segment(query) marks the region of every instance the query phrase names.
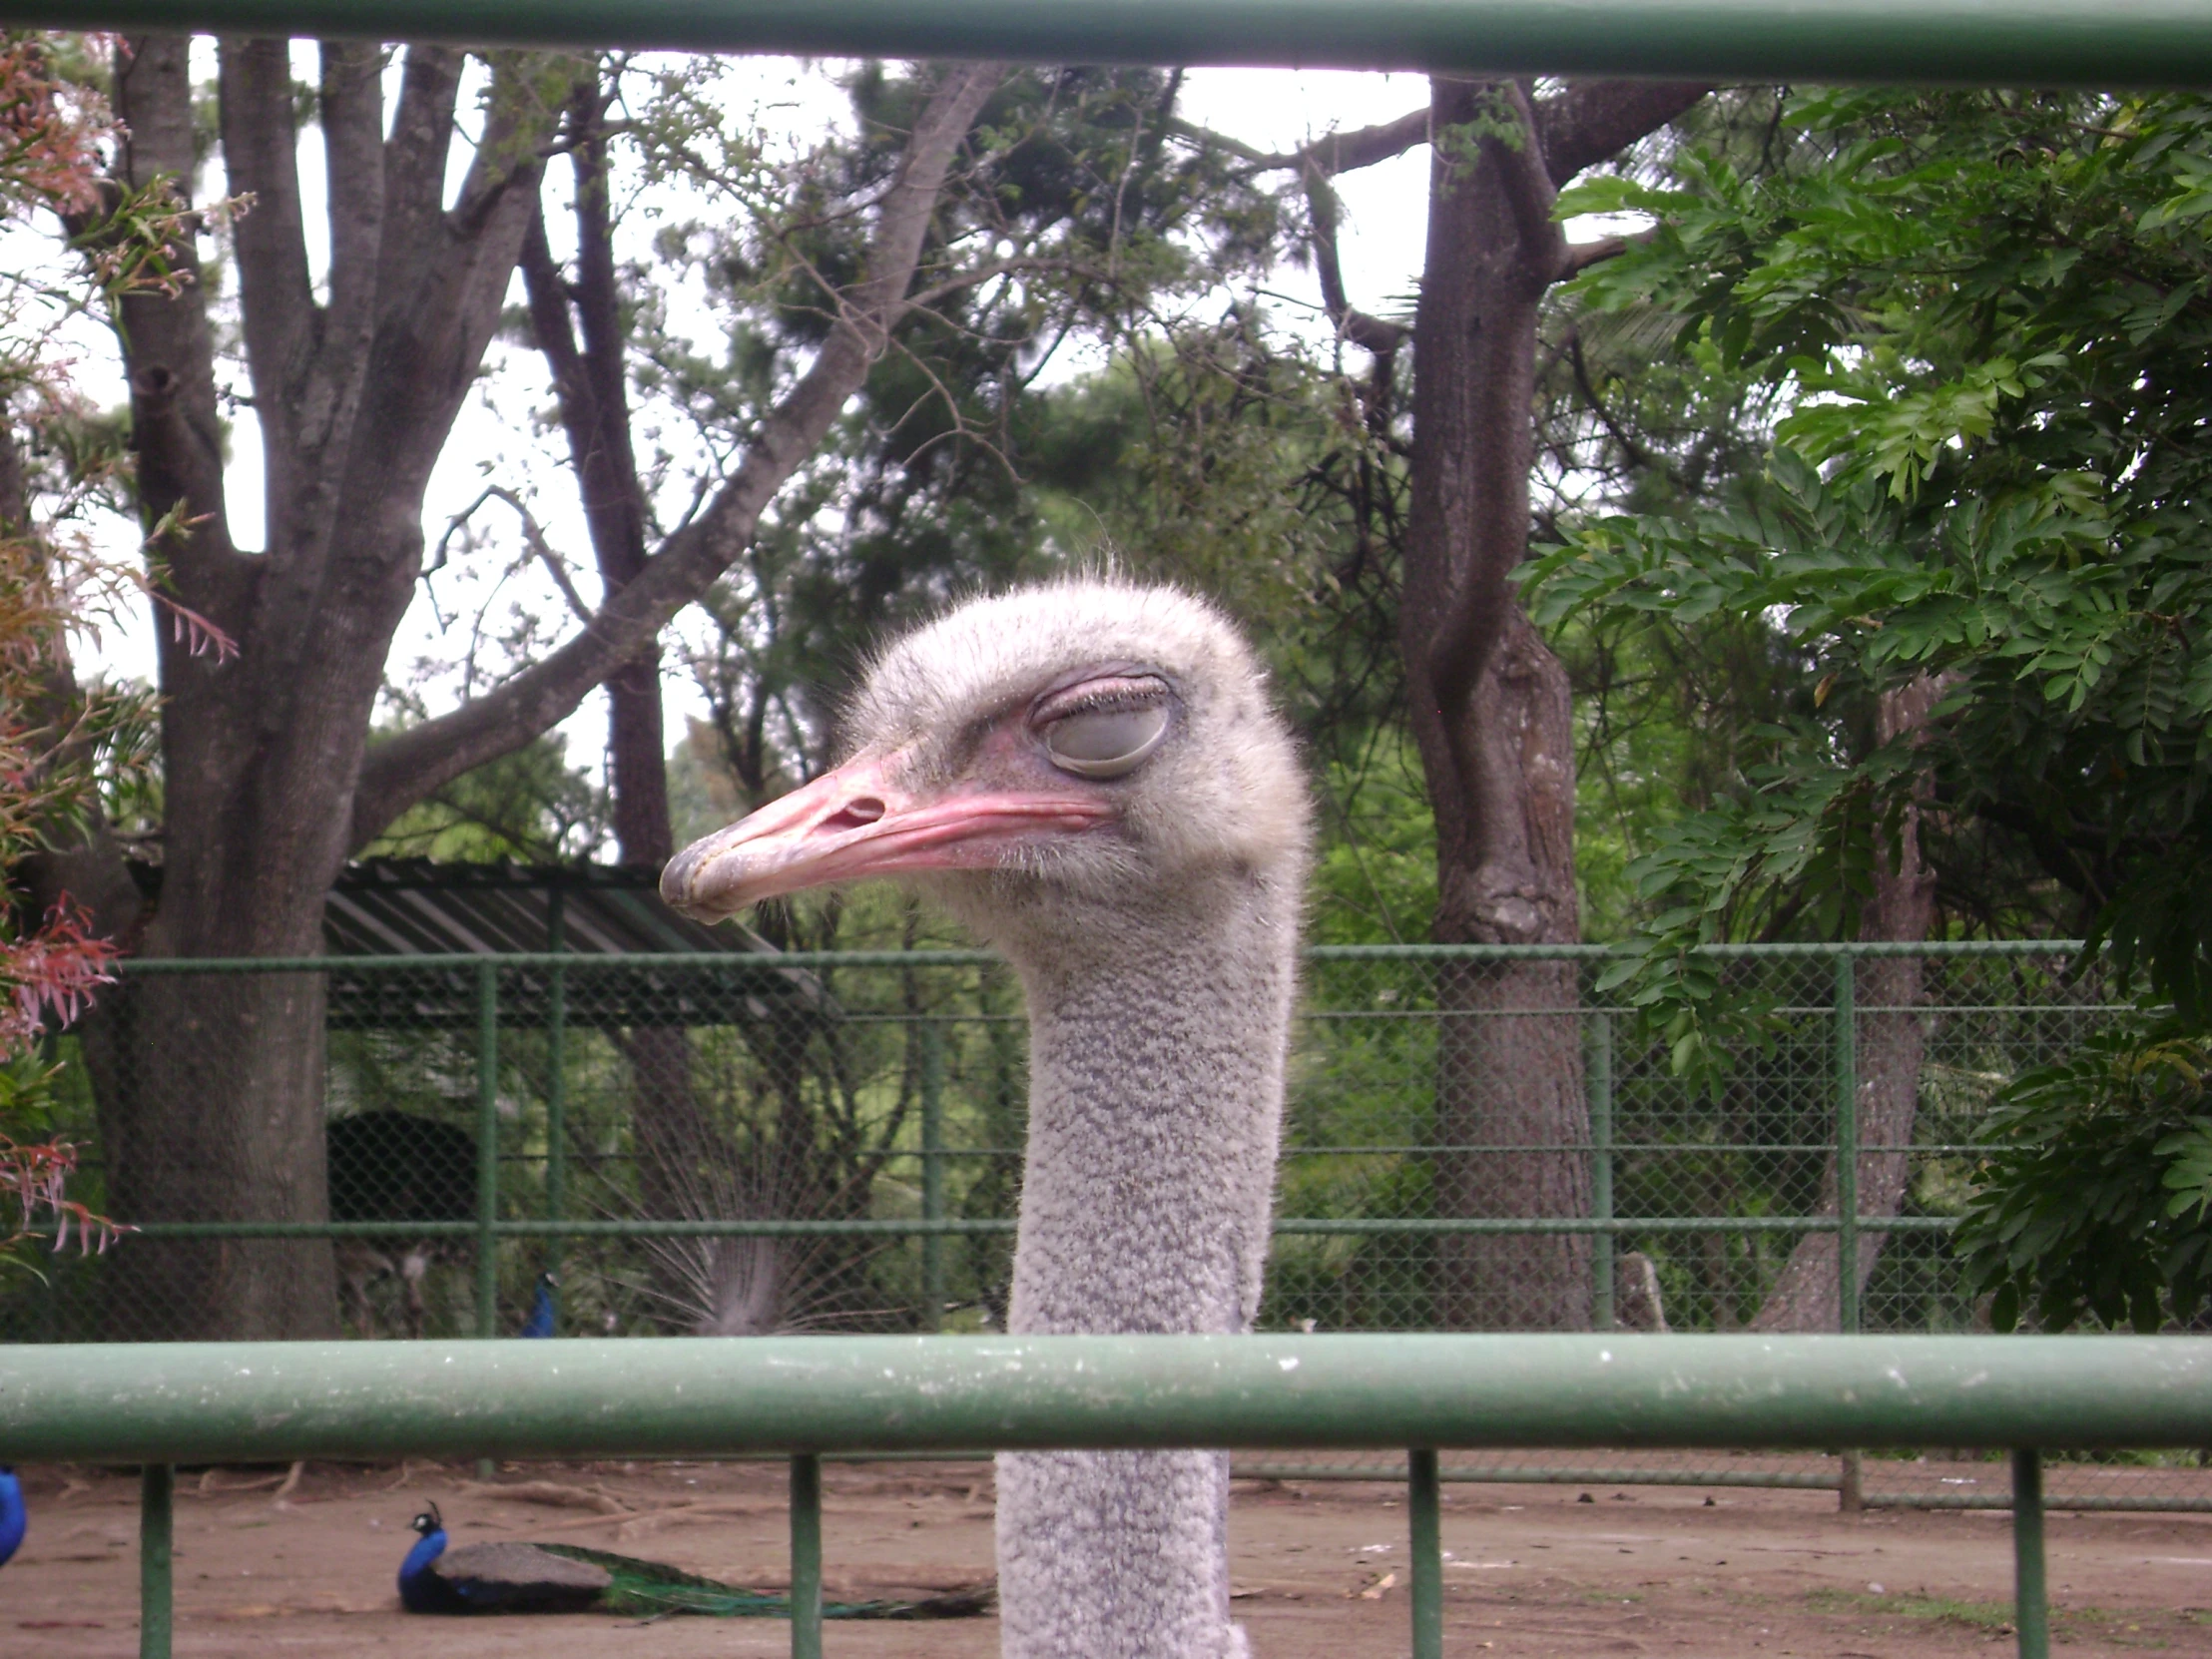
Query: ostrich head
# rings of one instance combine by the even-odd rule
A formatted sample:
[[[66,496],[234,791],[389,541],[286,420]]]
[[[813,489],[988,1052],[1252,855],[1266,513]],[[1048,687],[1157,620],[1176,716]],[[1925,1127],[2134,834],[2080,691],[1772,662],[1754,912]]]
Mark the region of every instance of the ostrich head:
[[[926,886],[969,925],[1019,959],[1078,938],[1094,951],[1153,932],[1160,917],[1216,891],[1252,883],[1296,886],[1306,853],[1308,806],[1294,747],[1267,702],[1263,677],[1236,631],[1206,604],[1174,590],[1080,581],[969,603],[893,644],[874,664],[847,715],[855,753],[839,768],[680,852],[663,873],[662,893],[675,908],[702,919],[722,919],[766,897],[844,879],[894,875]]]
[[[1217,612],[1175,590],[1078,581],[970,603],[895,643],[875,662],[849,712],[852,757],[831,773],[678,854],[663,874],[662,893],[683,912],[714,920],[774,894],[874,874],[927,887],[1020,969],[1031,1023],[1029,1128],[1007,1321],[1009,1334],[1244,1331],[1258,1306],[1280,1121],[1309,812],[1296,756],[1247,647]],[[1229,1615],[1226,1455],[1202,1450],[1002,1454],[997,1465],[1001,1638],[1005,1659],[1136,1652],[1168,1659],[1228,1659],[1247,1650]]]

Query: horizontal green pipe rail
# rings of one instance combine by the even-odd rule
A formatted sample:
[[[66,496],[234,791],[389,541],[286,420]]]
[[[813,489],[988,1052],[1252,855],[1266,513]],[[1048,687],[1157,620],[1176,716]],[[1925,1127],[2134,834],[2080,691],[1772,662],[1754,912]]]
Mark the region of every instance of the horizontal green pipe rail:
[[[2212,1498],[2172,1495],[2081,1494],[2052,1496],[2046,1492],[2043,1505],[2049,1510],[2083,1512],[2151,1512],[2212,1513]],[[2013,1508],[2013,1498],[2008,1491],[1994,1490],[1986,1494],[1862,1493],[1861,1507],[1870,1509],[2004,1511]]]
[[[1938,957],[2005,957],[2079,954],[2084,942],[2079,938],[1895,941],[1802,941],[1715,943],[1693,947],[1691,954],[1726,959],[1810,959],[1924,956]],[[1424,942],[1381,945],[1312,945],[1307,948],[1308,959],[1319,962],[1425,959],[1514,960],[1541,959],[1605,960],[1639,953],[1631,946],[1603,943],[1514,945]]]
[[[1529,1143],[1438,1143],[1284,1145],[1281,1155],[1284,1159],[1328,1157],[1424,1157],[1444,1155],[1588,1154],[1600,1149],[1592,1142]],[[1669,1157],[1679,1155],[1826,1155],[1834,1150],[1832,1143],[1612,1141],[1604,1148],[1617,1156],[1632,1154]],[[1021,1146],[965,1146],[934,1149],[891,1148],[879,1155],[887,1161],[925,1158],[1011,1158],[1025,1155]],[[1987,1149],[1974,1143],[1861,1144],[1861,1155],[1896,1154],[1924,1156],[1984,1154]],[[536,1164],[535,1155],[501,1154],[501,1164]],[[637,1153],[600,1155],[599,1162],[610,1164],[637,1160]],[[86,1159],[77,1167],[88,1170],[98,1166]]]
[[[1585,1155],[1597,1150],[1592,1142],[1529,1143],[1437,1143],[1286,1144],[1282,1158],[1428,1157],[1443,1155]],[[1835,1150],[1830,1142],[1770,1142],[1616,1141],[1605,1148],[1615,1154],[1655,1157],[1742,1155],[1775,1156],[1825,1155]],[[886,1161],[912,1161],[929,1158],[960,1159],[1003,1159],[1024,1157],[1026,1149],[1018,1145],[936,1147],[891,1147],[875,1155]],[[1862,1155],[1979,1156],[1988,1148],[1972,1142],[1862,1144]],[[544,1160],[541,1152],[502,1152],[496,1161],[502,1166],[539,1166]],[[636,1163],[641,1155],[635,1152],[596,1153],[594,1161],[605,1166]],[[97,1158],[80,1158],[76,1169],[87,1174],[104,1167]]]
[[[2169,1446],[2212,1442],[2212,1339],[1992,1337],[1283,1336],[804,1338],[21,1346],[0,1350],[0,1459],[192,1462],[316,1458],[677,1456],[722,1452],[1205,1446],[1236,1448],[1895,1446],[1961,1445]]]
[[[884,1238],[1011,1235],[1017,1227],[1013,1218],[920,1218],[822,1220],[768,1218],[641,1220],[500,1220],[487,1229],[472,1221],[271,1222],[267,1221],[142,1223],[129,1229],[131,1236],[152,1239],[474,1238],[487,1231],[496,1238],[613,1238],[833,1237]],[[1798,1234],[1839,1231],[1837,1217],[1532,1218],[1281,1218],[1272,1225],[1275,1236],[1414,1237],[1669,1234],[1726,1232]],[[1864,1231],[1947,1232],[1957,1225],[1953,1217],[1860,1217]]]
[[[12,0],[0,12],[7,21],[64,27],[161,28],[546,46],[608,45],[855,56],[1020,59],[1053,62],[1317,65],[1408,70],[1446,69],[1767,80],[1802,79],[2072,85],[2212,85],[2212,17],[2200,0],[1381,0],[1357,7],[1338,0]]]
[[[1475,1465],[1444,1463],[1437,1478],[1447,1484],[1626,1486],[1836,1491],[1844,1484],[1841,1470],[1754,1470],[1657,1468],[1628,1465]],[[1400,1463],[1317,1463],[1239,1458],[1232,1462],[1232,1476],[1239,1479],[1362,1482],[1402,1482],[1405,1472]],[[2112,1494],[2069,1494],[2050,1499],[2048,1507],[2061,1510],[2131,1512],[2212,1512],[2212,1497]],[[2004,1510],[2011,1506],[2000,1476],[1993,1476],[1991,1492],[1964,1496],[1906,1492],[1863,1493],[1862,1508]],[[848,1452],[828,1459],[854,1466],[914,1462],[988,1462],[993,1453],[974,1447],[955,1450]],[[786,1453],[755,1452],[720,1455],[703,1460],[718,1462],[782,1462]]]
[[[1533,1465],[1497,1468],[1442,1465],[1437,1476],[1443,1483],[1488,1484],[1624,1485],[1829,1490],[1841,1487],[1839,1471],[1754,1471],[1734,1472]],[[1236,1461],[1231,1468],[1236,1478],[1357,1481],[1401,1480],[1405,1471],[1397,1464],[1332,1464],[1253,1462]]]
[[[1002,965],[1003,959],[989,951],[962,949],[896,951],[880,950],[790,952],[650,952],[595,954],[552,952],[468,953],[373,956],[127,958],[116,964],[124,974],[298,972],[474,972],[488,963],[499,969],[546,970],[557,966],[572,974],[681,970],[706,974],[762,975],[788,968],[848,968],[963,967]],[[7,0],[0,0],[0,17],[5,15]]]
[[[704,954],[671,952],[595,955],[556,952],[468,953],[379,956],[125,958],[116,965],[122,974],[308,972],[475,972],[488,963],[502,969],[543,970],[558,966],[573,974],[681,970],[711,975],[772,973],[782,969],[971,967],[1003,965],[994,952],[966,949],[925,949]],[[1717,958],[1831,959],[1835,958],[2071,956],[2080,952],[2081,940],[2071,939],[1820,943],[1720,944],[1699,947],[1694,953]],[[1309,946],[1304,955],[1310,963],[1416,961],[1609,960],[1629,953],[1619,945],[1409,944]],[[8,0],[0,0],[0,20],[8,16]],[[1825,1014],[1823,1005],[1805,1011]]]
[[[1437,1477],[1446,1484],[1525,1484],[1803,1490],[1836,1491],[1843,1485],[1840,1471],[1741,1471],[1523,1465],[1494,1469],[1444,1464]],[[1231,1467],[1235,1478],[1345,1482],[1402,1481],[1405,1470],[1397,1463],[1340,1464],[1237,1461]],[[2046,1508],[2065,1512],[2212,1513],[2212,1498],[2177,1495],[2069,1494],[2045,1496]],[[2006,1511],[2014,1501],[1999,1474],[1986,1494],[1862,1492],[1860,1506],[1867,1509]]]

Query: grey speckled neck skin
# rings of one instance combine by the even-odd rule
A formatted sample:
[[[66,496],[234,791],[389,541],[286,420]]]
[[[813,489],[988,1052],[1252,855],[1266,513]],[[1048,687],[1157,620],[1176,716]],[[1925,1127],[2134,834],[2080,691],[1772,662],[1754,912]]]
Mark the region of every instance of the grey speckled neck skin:
[[[662,893],[685,913],[713,920],[773,894],[876,874],[917,882],[1008,956],[1022,976],[1032,1026],[1030,1129],[1008,1320],[1015,1334],[1238,1333],[1256,1313],[1267,1245],[1310,819],[1306,782],[1258,667],[1236,630],[1207,604],[1177,590],[1081,580],[970,602],[892,644],[874,663],[847,716],[855,750],[840,767],[683,851],[663,872]],[[1226,1455],[1176,1452],[1011,1454],[999,1458],[998,1527],[1003,1653],[1010,1659],[1228,1659],[1247,1650],[1228,1613]]]
[[[1008,1326],[1013,1333],[1237,1333],[1249,1328],[1259,1301],[1278,1148],[1299,907],[1297,886],[1227,871],[1158,910],[1159,928],[1115,928],[1118,937],[1094,953],[1073,940],[1034,960],[1018,938],[1002,940],[1022,974],[1032,1025],[1029,1140]],[[1226,1454],[1201,1451],[1012,1453],[999,1456],[997,1526],[1004,1656],[1014,1659],[1211,1659],[1246,1653],[1242,1632],[1229,1621]]]

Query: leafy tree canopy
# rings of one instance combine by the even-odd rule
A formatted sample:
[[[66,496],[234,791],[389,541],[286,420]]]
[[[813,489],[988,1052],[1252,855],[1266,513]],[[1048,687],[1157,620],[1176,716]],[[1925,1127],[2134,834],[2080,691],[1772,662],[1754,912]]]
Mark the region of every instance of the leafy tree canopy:
[[[1992,1295],[1991,1321],[2007,1332],[2029,1317],[2046,1330],[2062,1330],[2085,1318],[2154,1334],[2169,1318],[2187,1324],[2212,1302],[2212,1043],[2165,1022],[2130,1024],[2096,1034],[2065,1060],[2026,1074],[2007,1090],[1978,1132],[1986,1151],[1978,1186],[1966,1205],[1957,1241],[1969,1282]]]
[[[1635,994],[1667,1022],[1683,1069],[1724,1063],[1708,1022],[1712,993],[1682,949],[1726,934],[1748,890],[1789,888],[1801,898],[1799,925],[1830,935],[1852,928],[1905,806],[1923,791],[1950,824],[1972,821],[2017,839],[2117,960],[2200,1025],[2212,1012],[2212,895],[2196,877],[2212,842],[2204,789],[2212,774],[2212,654],[2205,633],[2212,294],[2204,216],[2212,212],[2212,106],[2199,99],[1856,91],[1798,95],[1781,110],[1782,162],[1755,180],[1714,147],[1685,148],[1664,184],[1598,178],[1563,197],[1560,212],[1642,213],[1657,222],[1636,248],[1582,277],[1579,297],[1594,310],[1655,308],[1678,319],[1680,350],[1773,386],[1782,401],[1763,487],[1734,508],[1591,519],[1524,570],[1542,621],[1640,614],[1681,630],[1715,617],[1767,620],[1807,667],[1817,707],[1765,730],[1734,794],[1666,829],[1630,873],[1647,895],[1674,899],[1646,930]],[[1863,713],[1874,697],[1929,675],[1942,695],[1927,729],[1883,745],[1865,741]]]

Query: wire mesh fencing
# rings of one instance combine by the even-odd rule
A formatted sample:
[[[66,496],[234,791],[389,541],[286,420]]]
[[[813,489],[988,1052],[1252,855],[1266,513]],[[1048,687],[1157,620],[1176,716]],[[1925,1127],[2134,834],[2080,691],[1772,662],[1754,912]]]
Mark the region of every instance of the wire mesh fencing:
[[[543,1298],[564,1335],[993,1329],[1003,1318],[1025,1129],[1025,1025],[1018,986],[995,957],[944,950],[805,955],[370,957],[287,963],[131,962],[87,1025],[54,1043],[57,1130],[86,1149],[83,1197],[138,1228],[102,1258],[61,1257],[47,1281],[0,1282],[0,1341],[514,1335]],[[1758,1034],[1717,1087],[1688,1087],[1629,1015],[1597,993],[1602,948],[1325,947],[1310,953],[1287,1114],[1264,1327],[1320,1330],[1965,1331],[1981,1317],[1956,1270],[1946,1232],[1972,1182],[1971,1130],[1995,1090],[2026,1068],[2058,1057],[2113,1015],[2113,1003],[2062,941],[1989,946],[1737,948],[1717,965]],[[2002,1493],[2001,1469],[1939,1447],[1920,1461],[1767,1456],[1454,1457],[1450,1476],[1858,1487],[1867,1500],[1967,1504]],[[2054,1466],[2053,1500],[2212,1506],[2195,1452]]]

